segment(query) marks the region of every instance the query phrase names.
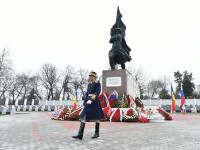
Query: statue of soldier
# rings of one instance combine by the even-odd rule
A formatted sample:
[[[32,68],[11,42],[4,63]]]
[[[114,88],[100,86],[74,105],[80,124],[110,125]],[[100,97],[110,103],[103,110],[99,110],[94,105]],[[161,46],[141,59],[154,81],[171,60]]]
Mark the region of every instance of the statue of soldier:
[[[82,140],[84,131],[84,129],[86,121],[91,120],[95,120],[96,123],[95,128],[95,133],[93,137],[91,138],[95,138],[99,137],[99,128],[100,124],[99,120],[104,118],[104,113],[103,113],[101,105],[98,97],[101,91],[101,87],[100,83],[96,81],[97,74],[96,73],[92,71],[93,72],[90,72],[89,76],[91,83],[89,84],[88,85],[87,91],[86,98],[84,102],[84,106],[83,110],[81,114],[81,123],[79,131],[77,136],[72,136],[72,138],[77,138],[81,140]]]
[[[126,28],[125,24],[121,21],[122,16],[120,12],[119,7],[118,8],[117,13],[116,22],[111,29],[111,34],[110,32],[111,37],[109,42],[113,44],[112,47],[112,48],[109,52],[109,61],[111,68],[111,69],[115,69],[115,65],[118,64],[120,64],[123,70],[124,68],[125,70],[125,64],[128,60],[129,63],[132,59],[130,55],[131,48],[130,50],[129,46],[126,43],[125,36],[125,32]]]

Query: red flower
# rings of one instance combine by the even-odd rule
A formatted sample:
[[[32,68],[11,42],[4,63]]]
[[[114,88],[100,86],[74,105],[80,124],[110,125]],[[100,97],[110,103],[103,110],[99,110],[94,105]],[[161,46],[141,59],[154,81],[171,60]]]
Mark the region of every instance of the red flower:
[[[126,114],[128,116],[133,116],[133,113],[134,115],[133,109],[129,109]]]
[[[109,108],[110,107],[107,107],[103,109],[104,116],[108,116],[107,115]]]
[[[107,98],[108,96],[108,95],[105,91],[103,94],[102,92],[99,96],[99,98],[102,108],[103,108],[107,107],[106,102],[106,100],[104,94],[105,94]]]
[[[164,116],[166,120],[173,120],[170,114],[168,113],[163,109],[159,108],[160,109],[157,109],[162,116],[163,114],[163,118]]]
[[[109,99],[109,103],[111,108],[116,108],[117,106],[117,100],[115,99]]]
[[[112,120],[113,122],[120,121],[120,109],[118,108],[115,112],[115,113],[112,118]]]

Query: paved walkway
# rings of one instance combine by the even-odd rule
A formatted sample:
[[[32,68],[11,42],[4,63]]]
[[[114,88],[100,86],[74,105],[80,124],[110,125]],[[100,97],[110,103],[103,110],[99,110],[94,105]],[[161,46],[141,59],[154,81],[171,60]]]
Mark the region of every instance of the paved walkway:
[[[200,150],[200,115],[196,114],[188,114],[184,116],[180,114],[178,115],[173,115],[174,121],[166,121],[163,123],[134,123],[116,122],[112,123],[108,122],[101,122],[100,127],[100,137],[96,139],[89,138],[94,134],[94,130],[95,122],[87,122],[84,137],[82,141],[70,138],[72,135],[76,135],[79,128],[80,122],[76,121],[62,121],[50,120],[51,112],[30,112],[26,114],[6,115],[0,117],[0,150],[14,150],[12,149],[21,150],[48,150],[73,150],[71,149],[79,150],[77,149],[86,150],[92,149],[99,150],[106,149],[117,150],[115,149],[124,150],[147,150],[168,149],[179,150]]]

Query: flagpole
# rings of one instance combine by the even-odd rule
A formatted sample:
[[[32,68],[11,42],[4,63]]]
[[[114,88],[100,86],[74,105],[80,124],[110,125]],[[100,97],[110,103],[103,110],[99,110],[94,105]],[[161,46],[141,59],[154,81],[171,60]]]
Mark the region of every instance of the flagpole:
[[[171,115],[172,113],[172,99],[171,101]]]
[[[182,105],[181,106],[181,110],[183,114],[183,112]],[[181,84],[181,93],[182,91],[182,82]],[[182,100],[181,98],[181,102],[182,104]],[[181,96],[180,95],[180,97],[181,97]]]
[[[173,100],[172,95],[172,88],[171,89],[171,115],[172,113],[172,100],[173,102],[172,98]],[[172,86],[172,84],[171,82],[171,88]]]

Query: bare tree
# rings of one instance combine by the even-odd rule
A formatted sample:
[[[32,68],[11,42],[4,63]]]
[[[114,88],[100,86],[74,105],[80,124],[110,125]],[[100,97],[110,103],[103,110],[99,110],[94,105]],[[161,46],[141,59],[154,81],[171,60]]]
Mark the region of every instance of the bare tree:
[[[77,88],[77,91],[80,87],[80,80],[78,76],[74,76],[72,83],[73,89],[71,90],[75,91]],[[72,95],[76,95],[74,93],[76,92],[73,92]]]
[[[63,93],[62,98],[64,101],[65,97],[68,101],[70,99],[70,95],[72,92],[70,85],[71,85],[73,77],[75,73],[74,74],[74,70],[73,66],[69,65],[68,64],[65,68],[63,75],[64,76],[63,81]],[[67,93],[67,97],[66,95]]]
[[[161,90],[159,92],[159,98],[164,99],[169,99],[170,98],[169,89],[168,91],[171,82],[171,78],[169,76],[165,75],[164,75],[160,77],[159,80],[162,84],[161,85]]]
[[[47,92],[47,98],[49,101],[51,97],[52,100],[54,97],[54,93],[56,86],[56,85],[59,80],[58,72],[56,66],[51,65],[53,64],[45,63],[47,64],[42,65],[41,70],[40,78],[43,84],[43,85]]]
[[[128,69],[127,70],[134,76],[136,80],[139,85],[140,91],[140,96],[142,99],[143,95],[143,94],[145,91],[147,83],[147,79],[148,80],[150,76],[146,74],[148,73],[141,67],[130,65]]]
[[[17,99],[22,95],[23,89],[25,85],[24,85],[22,81],[21,83],[21,77],[22,79],[21,75],[18,74],[16,75],[12,78],[12,85],[9,92],[11,93],[8,95],[11,95],[13,103],[14,104],[16,100]]]
[[[0,100],[4,100],[4,102],[6,97],[5,94],[7,92],[9,92],[9,90],[12,84],[12,80],[11,80],[14,73],[14,70],[12,68],[12,63],[9,59],[10,55],[10,51],[6,48],[4,48],[0,53]]]
[[[85,94],[85,93],[89,80],[88,76],[89,72],[88,70],[85,70],[81,68],[80,69],[76,71],[76,74],[73,78],[72,84],[73,86],[74,91],[76,91],[74,90],[79,89],[81,92],[80,98],[82,95],[82,98]],[[73,94],[71,94],[73,95],[75,94]],[[74,93],[76,92],[73,92]]]
[[[10,68],[12,67],[9,67],[10,59],[9,61],[10,51],[8,49],[4,48],[0,54],[0,73],[3,69],[4,70],[8,68]]]
[[[23,100],[26,99],[27,94],[32,88],[32,83],[31,85],[32,79],[30,76],[30,72],[26,73],[22,73],[20,76],[20,80],[18,81],[22,82],[19,84],[23,85],[23,88],[22,95],[23,93],[22,98]]]
[[[84,96],[88,83],[89,79],[88,77],[89,71],[87,70],[85,70],[81,68],[77,71],[78,76],[79,80],[78,78],[79,82],[79,87],[82,93],[82,96]]]
[[[155,80],[153,79],[148,82],[148,87],[147,85],[148,89],[147,87],[148,91],[148,97],[150,98],[154,98],[155,95],[159,93],[163,86],[163,83],[159,80]]]
[[[37,74],[34,75],[30,78],[32,86],[31,86],[34,90],[35,95],[41,100],[42,98],[42,93],[43,95],[42,91],[43,92],[42,84],[40,78],[41,77]]]
[[[169,86],[171,82],[171,77],[167,76],[168,75],[164,75],[159,78],[159,79],[163,84],[162,85],[162,89],[167,89],[168,85]]]
[[[6,72],[3,73],[6,73],[1,76],[0,85],[0,99],[4,98],[6,96],[4,95],[7,90],[8,92],[11,87],[13,83],[12,80],[13,82],[12,77],[12,72],[10,71]]]

